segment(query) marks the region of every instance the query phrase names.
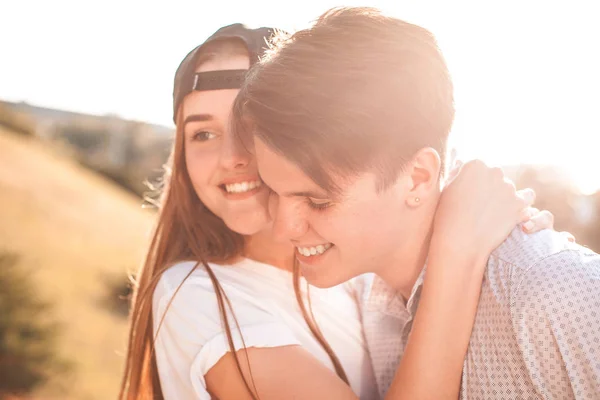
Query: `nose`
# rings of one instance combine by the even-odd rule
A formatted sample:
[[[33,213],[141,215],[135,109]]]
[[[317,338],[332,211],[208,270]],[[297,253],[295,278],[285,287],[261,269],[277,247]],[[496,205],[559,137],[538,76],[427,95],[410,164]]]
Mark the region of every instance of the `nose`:
[[[290,199],[281,198],[272,192],[269,202],[269,210],[273,223],[273,234],[277,241],[289,241],[301,238],[308,230],[308,223],[302,211],[300,202]]]
[[[247,167],[250,163],[253,156],[242,142],[236,135],[229,131],[223,136],[222,142],[220,162],[223,168],[230,170],[242,169]]]

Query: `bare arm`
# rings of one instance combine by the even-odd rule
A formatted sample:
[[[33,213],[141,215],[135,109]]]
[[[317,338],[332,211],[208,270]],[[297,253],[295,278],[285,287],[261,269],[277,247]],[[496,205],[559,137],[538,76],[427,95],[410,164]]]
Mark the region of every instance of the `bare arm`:
[[[334,400],[358,399],[349,386],[305,349],[300,346],[286,346],[271,348],[251,348],[237,352],[245,377],[252,387],[253,381],[256,398],[264,400],[292,398],[300,400],[304,399],[308,400],[324,398]],[[253,400],[238,371],[232,354],[228,352],[205,376],[208,390],[214,398],[222,400]],[[252,375],[250,375],[247,365],[249,360]]]
[[[393,382],[385,399],[458,399],[461,376],[464,358],[467,351],[481,287],[481,276],[486,259],[469,258],[458,254],[453,255],[434,250],[430,252],[427,275],[422,291],[418,310],[415,317],[411,334],[403,357],[397,371]]]

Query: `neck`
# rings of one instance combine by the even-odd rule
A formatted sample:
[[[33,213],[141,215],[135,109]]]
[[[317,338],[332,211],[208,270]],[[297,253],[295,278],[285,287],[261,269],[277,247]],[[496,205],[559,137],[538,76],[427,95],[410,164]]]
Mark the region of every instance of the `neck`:
[[[278,242],[274,240],[270,227],[253,235],[244,236],[245,244],[243,256],[252,260],[273,266],[273,267],[285,270],[292,271],[294,260],[294,250],[292,245],[288,242]]]
[[[427,259],[433,227],[433,213],[429,218],[418,225],[418,228],[411,230],[410,235],[406,235],[406,239],[397,249],[385,264],[385,267],[376,272],[386,283],[400,294],[407,301],[409,298],[415,283],[424,267]]]

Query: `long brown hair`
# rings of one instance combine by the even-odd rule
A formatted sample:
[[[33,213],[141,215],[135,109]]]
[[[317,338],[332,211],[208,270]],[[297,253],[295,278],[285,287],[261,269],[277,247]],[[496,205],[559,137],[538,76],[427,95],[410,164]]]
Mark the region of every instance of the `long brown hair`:
[[[252,133],[263,142],[296,164],[316,183],[331,193],[339,191],[340,178],[349,178],[369,170],[377,173],[379,189],[396,181],[398,174],[419,149],[432,146],[444,160],[447,139],[454,116],[453,87],[445,61],[432,33],[421,27],[384,15],[376,9],[365,7],[333,8],[321,16],[312,27],[290,35],[281,34],[244,83],[233,107],[233,125],[235,131]]]
[[[130,318],[130,328],[125,368],[120,391],[119,399],[162,399],[162,395],[154,351],[155,334],[153,325],[152,298],[155,288],[163,272],[176,262],[194,259],[197,263],[187,276],[200,266],[204,267],[212,282],[230,348],[240,374],[251,396],[257,398],[256,389],[244,374],[235,348],[227,315],[231,311],[235,324],[235,315],[224,290],[210,267],[209,262],[226,263],[243,254],[244,240],[242,236],[228,228],[222,220],[205,207],[193,189],[185,162],[184,149],[185,144],[182,126],[182,115],[180,111],[177,116],[176,133],[172,151],[162,181],[161,196],[155,203],[158,208],[158,216],[146,258],[135,279]],[[338,375],[347,383],[347,379],[341,364],[317,326],[311,308],[307,308],[301,294],[298,268],[294,267],[294,290],[302,313],[312,333],[329,355]]]

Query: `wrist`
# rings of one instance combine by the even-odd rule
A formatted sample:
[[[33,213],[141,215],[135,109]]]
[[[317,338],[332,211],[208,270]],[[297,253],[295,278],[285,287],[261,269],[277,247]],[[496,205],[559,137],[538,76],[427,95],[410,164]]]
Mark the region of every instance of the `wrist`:
[[[434,235],[430,243],[428,254],[428,259],[430,260],[438,258],[445,264],[471,265],[476,264],[482,264],[487,263],[490,253],[488,250],[476,245],[475,243],[465,240],[461,240],[442,238]]]
[[[448,287],[449,282],[458,281],[470,286],[470,282],[475,281],[480,284],[490,254],[477,249],[454,246],[447,242],[432,242],[429,249],[427,268],[427,274],[431,281],[437,281],[439,285]],[[464,285],[453,285],[459,287]]]

